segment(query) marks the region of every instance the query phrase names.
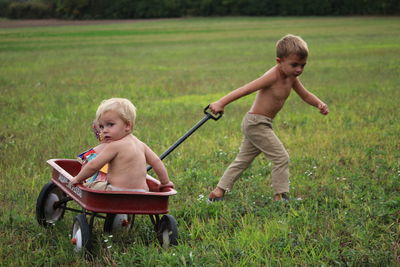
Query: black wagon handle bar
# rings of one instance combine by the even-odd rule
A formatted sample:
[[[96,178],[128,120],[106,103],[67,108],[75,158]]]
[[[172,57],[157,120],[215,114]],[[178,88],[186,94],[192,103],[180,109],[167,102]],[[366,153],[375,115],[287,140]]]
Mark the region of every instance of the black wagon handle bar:
[[[206,122],[210,119],[212,119],[216,121],[220,119],[223,115],[223,113],[222,112],[215,116],[207,111],[209,109],[209,105],[204,108],[204,112],[205,116],[197,123],[187,132],[180,138],[170,147],[163,153],[158,157],[162,160],[167,156],[174,150],[182,143],[199,128]],[[152,166],[148,165],[150,166],[147,166],[147,171],[151,170]]]

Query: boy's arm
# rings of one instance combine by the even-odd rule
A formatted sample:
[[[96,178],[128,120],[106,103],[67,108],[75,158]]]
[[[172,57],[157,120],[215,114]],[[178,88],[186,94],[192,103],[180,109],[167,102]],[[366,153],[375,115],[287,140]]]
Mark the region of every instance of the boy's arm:
[[[302,84],[298,78],[297,77],[293,85],[293,88],[296,92],[302,99],[302,100],[311,105],[317,107],[320,111],[321,114],[326,115],[330,112],[327,105],[316,96],[307,90]]]
[[[117,150],[114,145],[111,143],[104,147],[104,148],[101,153],[98,154],[95,158],[84,165],[78,174],[78,175],[73,178],[70,183],[73,184],[79,183],[90,177],[98,171],[107,163],[111,161],[117,154]]]
[[[100,154],[106,145],[106,143],[101,143],[92,149],[98,154]]]
[[[170,182],[167,170],[165,166],[161,160],[147,145],[143,143],[145,147],[145,155],[147,164],[151,165],[153,168],[156,174],[162,185],[166,185],[169,184],[174,185]]]
[[[273,73],[267,73],[253,81],[241,87],[234,90],[223,97],[217,101],[210,104],[210,110],[215,114],[220,113],[224,111],[224,107],[230,103],[242,97],[252,93],[261,89],[270,87],[273,83],[275,79]]]

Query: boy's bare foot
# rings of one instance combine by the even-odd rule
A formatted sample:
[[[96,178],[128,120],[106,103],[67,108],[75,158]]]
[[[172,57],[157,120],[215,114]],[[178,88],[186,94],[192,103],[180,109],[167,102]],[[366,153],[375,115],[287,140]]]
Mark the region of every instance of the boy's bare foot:
[[[223,200],[224,194],[225,194],[225,190],[222,189],[218,187],[216,187],[210,194],[208,200],[210,202],[220,201]]]
[[[274,200],[277,201],[288,201],[289,199],[288,193],[284,193],[286,192],[282,193],[279,193],[274,195]]]

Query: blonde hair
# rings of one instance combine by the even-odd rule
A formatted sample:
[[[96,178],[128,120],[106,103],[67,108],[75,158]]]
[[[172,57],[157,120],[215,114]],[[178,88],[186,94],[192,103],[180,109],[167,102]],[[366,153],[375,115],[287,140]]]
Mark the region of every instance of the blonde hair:
[[[136,108],[128,99],[122,98],[109,98],[111,99],[103,100],[101,103],[98,108],[96,112],[96,121],[98,122],[100,118],[105,112],[109,111],[113,111],[117,112],[122,120],[126,123],[130,122],[131,124],[131,128],[132,130],[135,124],[136,114]]]
[[[290,34],[288,34],[280,39],[276,44],[276,56],[279,58],[284,58],[289,56],[290,55],[294,54],[298,56],[302,59],[308,57],[308,48],[307,44],[301,37]]]

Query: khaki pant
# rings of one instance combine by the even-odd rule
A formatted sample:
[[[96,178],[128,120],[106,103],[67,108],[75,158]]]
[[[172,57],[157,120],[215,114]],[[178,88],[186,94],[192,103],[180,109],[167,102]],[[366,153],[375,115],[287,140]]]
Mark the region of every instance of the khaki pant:
[[[263,152],[266,157],[273,163],[272,172],[272,187],[275,194],[289,192],[289,171],[288,167],[289,161],[289,155],[281,142],[272,129],[272,119],[269,118],[263,115],[247,113],[242,122],[242,128],[244,136],[239,152],[234,160],[225,171],[217,186],[226,191],[230,191],[232,189],[233,185],[246,168],[247,169],[256,156]]]

